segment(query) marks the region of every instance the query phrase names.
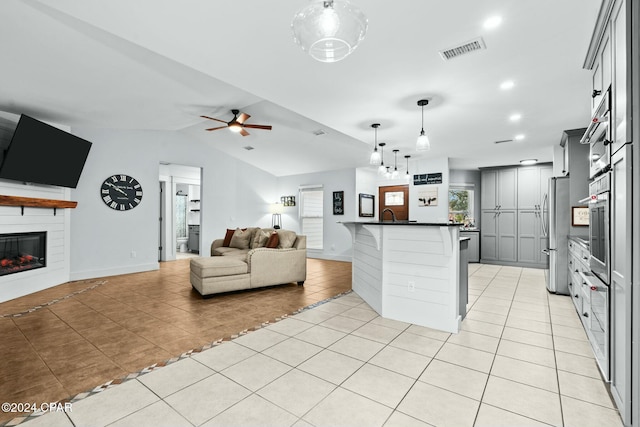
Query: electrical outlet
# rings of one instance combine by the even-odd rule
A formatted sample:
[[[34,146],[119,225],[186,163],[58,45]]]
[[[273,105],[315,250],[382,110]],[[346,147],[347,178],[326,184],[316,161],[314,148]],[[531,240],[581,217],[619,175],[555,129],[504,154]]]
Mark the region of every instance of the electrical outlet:
[[[415,290],[415,282],[413,281],[409,281],[408,284],[408,291],[410,292],[414,292]]]
[[[135,251],[131,251],[131,255],[130,253],[131,258],[135,258],[137,257],[137,253]]]

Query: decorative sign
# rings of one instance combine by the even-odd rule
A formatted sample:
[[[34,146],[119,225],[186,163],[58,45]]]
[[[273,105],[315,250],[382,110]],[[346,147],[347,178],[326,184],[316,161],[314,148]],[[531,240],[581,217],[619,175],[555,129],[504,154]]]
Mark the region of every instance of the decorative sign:
[[[370,194],[365,194],[361,193],[359,196],[359,217],[373,217],[374,215],[375,200],[375,196]]]
[[[334,192],[333,193],[333,214],[336,215],[343,215],[344,213],[344,191],[336,191]]]
[[[281,199],[283,206],[288,207],[292,206],[296,206],[295,200],[295,196],[282,196]]]
[[[418,206],[421,207],[438,206],[438,188],[434,188],[432,189],[428,189],[422,190],[418,192]]]
[[[589,207],[572,207],[572,226],[589,226]]]
[[[432,173],[430,174],[419,174],[413,175],[413,185],[425,185],[438,184],[442,184],[442,173]]]

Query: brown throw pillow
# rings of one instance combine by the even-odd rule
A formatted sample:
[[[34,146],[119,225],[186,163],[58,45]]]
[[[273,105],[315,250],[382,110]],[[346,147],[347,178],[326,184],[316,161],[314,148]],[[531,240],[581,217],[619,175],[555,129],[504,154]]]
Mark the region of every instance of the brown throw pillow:
[[[272,232],[269,238],[266,243],[265,247],[268,248],[277,248],[279,243],[279,238],[278,233],[274,231],[275,232]]]
[[[232,237],[235,231],[234,229],[227,229],[224,239],[223,243],[223,247],[229,247]]]
[[[234,232],[234,233],[231,239],[229,247],[233,248],[244,249],[249,249],[250,244],[252,235],[250,231],[246,230],[242,230],[238,227]]]

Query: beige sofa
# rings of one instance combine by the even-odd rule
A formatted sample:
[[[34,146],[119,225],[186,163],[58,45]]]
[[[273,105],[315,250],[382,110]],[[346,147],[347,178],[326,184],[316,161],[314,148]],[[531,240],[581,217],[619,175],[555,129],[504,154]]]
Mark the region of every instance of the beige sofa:
[[[229,247],[223,246],[224,239],[215,239],[211,246],[211,257],[191,258],[191,285],[203,296],[217,293],[296,282],[300,286],[306,279],[306,236],[297,234],[289,230],[264,229],[255,227],[242,230],[243,239],[234,239]],[[264,247],[266,237],[275,231],[279,235],[280,245],[272,249]]]

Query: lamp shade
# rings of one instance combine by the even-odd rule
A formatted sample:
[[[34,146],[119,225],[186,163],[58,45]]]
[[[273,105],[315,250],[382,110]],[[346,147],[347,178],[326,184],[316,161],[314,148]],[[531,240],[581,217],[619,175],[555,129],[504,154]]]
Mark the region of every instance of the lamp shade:
[[[270,206],[270,212],[273,214],[282,214],[283,212],[283,205],[279,203],[272,203]]]
[[[373,151],[370,157],[370,164],[373,165],[380,165],[381,161],[381,156],[377,149]]]
[[[330,1],[316,0],[311,0],[309,5],[298,11],[294,17],[291,25],[295,42],[315,59],[322,62],[335,62],[343,59],[355,49],[366,34],[368,23],[367,19],[360,9],[352,5],[346,0],[334,0]]]
[[[430,142],[428,137],[425,133],[424,130],[422,130],[417,140],[416,145],[416,150],[419,151],[426,151],[430,150]]]

